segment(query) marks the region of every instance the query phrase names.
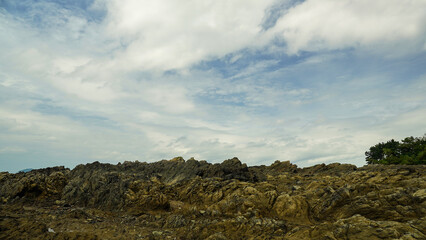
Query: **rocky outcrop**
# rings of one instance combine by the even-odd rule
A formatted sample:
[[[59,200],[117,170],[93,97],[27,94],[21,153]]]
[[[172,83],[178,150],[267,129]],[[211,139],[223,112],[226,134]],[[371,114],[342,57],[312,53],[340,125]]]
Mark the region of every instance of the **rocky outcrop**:
[[[257,166],[249,167],[235,158],[227,160],[220,164],[211,164],[205,161],[187,160],[179,157],[154,163],[127,162],[116,165],[95,163],[78,166],[72,170],[61,167],[49,168],[14,174],[0,173],[0,239],[213,239],[426,239],[426,166],[393,166],[371,165],[360,168],[347,164],[324,164],[302,169],[291,163],[277,161],[269,166]]]
[[[53,167],[55,168],[50,168],[35,170],[26,173],[22,172],[16,174],[0,173],[0,202],[5,203],[9,202],[36,201],[47,201],[51,199],[60,199],[64,188],[68,183],[69,175],[68,177],[69,170],[62,167]]]

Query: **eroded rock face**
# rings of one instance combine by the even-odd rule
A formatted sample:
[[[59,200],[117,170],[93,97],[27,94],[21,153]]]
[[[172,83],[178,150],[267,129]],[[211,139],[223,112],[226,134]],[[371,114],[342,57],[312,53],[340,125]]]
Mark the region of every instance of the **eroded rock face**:
[[[68,183],[68,176],[69,170],[62,167],[56,167],[54,168],[49,168],[37,170],[33,170],[30,172],[25,173],[21,172],[16,174],[0,173],[0,203],[6,203],[11,201],[18,202],[24,202],[28,201],[31,202],[36,200],[45,201],[61,198],[62,192],[64,188]]]
[[[186,161],[180,157],[153,163],[126,162],[118,165],[95,163],[77,166],[73,171],[62,167],[49,168],[14,174],[0,173],[0,239],[200,239],[426,239],[426,166],[385,166],[371,165],[360,168],[346,164],[323,164],[301,169],[289,162],[276,162],[269,166],[259,166],[249,167],[235,158],[227,160],[220,164],[213,164],[192,159]]]

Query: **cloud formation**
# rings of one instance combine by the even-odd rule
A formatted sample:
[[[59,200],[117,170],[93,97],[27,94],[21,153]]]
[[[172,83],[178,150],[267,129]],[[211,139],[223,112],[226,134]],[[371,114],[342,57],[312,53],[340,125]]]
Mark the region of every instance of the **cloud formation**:
[[[113,0],[107,3],[108,12],[107,21],[107,31],[109,35],[120,40],[123,44],[123,51],[117,53],[117,61],[122,63],[124,69],[165,70],[186,68],[199,62],[226,55],[244,48],[257,45],[262,39],[260,35],[262,29],[260,24],[264,16],[264,11],[273,1],[269,0],[263,1],[227,1],[223,0],[215,1],[191,1],[179,2],[168,0],[161,0],[153,2],[132,0],[120,1]]]
[[[373,52],[378,48],[388,54],[397,54],[410,53],[423,50],[426,42],[426,27],[424,23],[426,19],[426,15],[423,10],[426,6],[426,1],[408,0],[404,1],[392,0],[381,0],[373,1],[361,0],[357,1],[347,0],[340,1],[326,0],[322,1],[308,0],[293,7],[282,17],[276,23],[275,30],[281,33],[287,45],[287,53],[293,54],[303,51],[311,51],[330,50],[350,48],[365,48]]]
[[[21,169],[63,165],[70,166],[96,160],[113,163],[126,160],[154,161],[179,155],[216,162],[236,156],[250,164],[268,164],[277,159],[289,160],[303,166],[324,162],[348,162],[360,165],[364,163],[363,154],[370,146],[380,141],[424,133],[426,75],[425,22],[424,1],[285,1],[187,1],[183,3],[169,0],[153,1],[117,0],[99,1],[7,1],[0,1],[0,129],[0,170],[17,171]]]

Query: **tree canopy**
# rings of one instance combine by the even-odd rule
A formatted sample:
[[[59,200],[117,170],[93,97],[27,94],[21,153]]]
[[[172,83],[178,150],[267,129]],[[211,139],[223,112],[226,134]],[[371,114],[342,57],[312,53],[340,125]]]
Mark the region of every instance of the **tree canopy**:
[[[371,147],[370,147],[369,151],[365,152],[367,164],[406,164],[410,165],[421,164],[426,164],[426,134],[422,137],[407,137],[400,142],[393,139],[386,142],[379,143]]]

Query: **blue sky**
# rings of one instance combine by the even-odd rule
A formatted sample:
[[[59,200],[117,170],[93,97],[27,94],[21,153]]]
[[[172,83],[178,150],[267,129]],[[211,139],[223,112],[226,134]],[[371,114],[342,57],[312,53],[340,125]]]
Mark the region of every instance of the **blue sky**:
[[[72,167],[78,164],[96,161],[114,163],[137,160],[150,162],[180,156],[218,162],[236,156],[250,165],[269,164],[276,160],[288,160],[302,167],[322,163],[340,162],[365,165],[364,152],[378,142],[410,136],[422,136],[426,131],[426,38],[426,0],[379,0],[375,1],[291,0],[178,1],[168,0],[146,1],[129,0],[59,1],[22,1],[0,0],[0,172],[60,165]]]

